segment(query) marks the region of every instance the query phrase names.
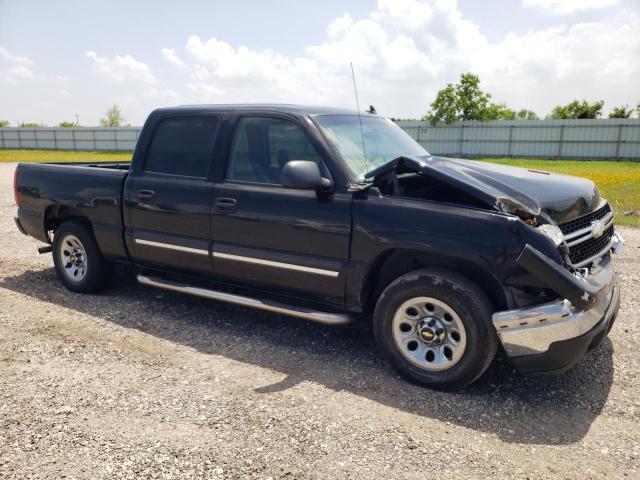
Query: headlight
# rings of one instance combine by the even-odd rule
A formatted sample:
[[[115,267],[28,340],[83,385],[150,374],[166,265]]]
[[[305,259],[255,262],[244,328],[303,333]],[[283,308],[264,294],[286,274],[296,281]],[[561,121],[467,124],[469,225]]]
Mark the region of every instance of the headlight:
[[[556,246],[560,246],[564,241],[564,236],[560,228],[554,225],[546,224],[537,227],[537,231],[538,231],[552,240]]]

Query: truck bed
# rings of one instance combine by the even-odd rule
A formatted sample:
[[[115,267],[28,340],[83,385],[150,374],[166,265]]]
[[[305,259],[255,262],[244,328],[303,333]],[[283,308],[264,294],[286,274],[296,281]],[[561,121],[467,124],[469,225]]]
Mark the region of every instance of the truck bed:
[[[89,220],[92,225],[96,241],[107,258],[118,258],[127,257],[122,238],[123,225],[122,208],[122,199],[124,183],[129,171],[129,163],[101,162],[88,162],[86,163],[53,163],[49,164],[21,163],[16,167],[16,181],[19,199],[18,217],[22,228],[29,234],[45,242],[49,241],[48,232],[62,214],[75,213]]]

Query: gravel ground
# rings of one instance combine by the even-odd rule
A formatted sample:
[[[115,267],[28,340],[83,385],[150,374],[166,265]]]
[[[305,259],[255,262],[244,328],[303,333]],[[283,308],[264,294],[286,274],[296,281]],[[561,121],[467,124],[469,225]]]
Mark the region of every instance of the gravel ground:
[[[457,393],[436,392],[410,385],[390,372],[377,357],[371,332],[361,327],[333,328],[148,288],[136,284],[131,274],[121,271],[113,285],[101,295],[78,295],[65,290],[55,277],[50,255],[36,255],[37,241],[20,235],[13,223],[14,210],[11,184],[14,165],[0,165],[0,360],[0,478],[12,478],[453,478],[640,478],[640,328],[636,317],[640,307],[640,230],[620,228],[628,243],[616,262],[622,287],[622,310],[608,340],[564,377],[524,378],[515,374],[504,360],[498,360],[475,386]]]

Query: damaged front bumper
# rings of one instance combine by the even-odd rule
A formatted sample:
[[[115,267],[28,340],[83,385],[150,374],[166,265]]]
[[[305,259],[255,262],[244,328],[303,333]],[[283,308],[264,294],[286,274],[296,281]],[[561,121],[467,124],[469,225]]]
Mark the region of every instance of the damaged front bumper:
[[[586,276],[573,274],[550,260],[538,251],[527,245],[517,260],[519,264],[546,284],[563,298],[559,300],[526,308],[497,312],[493,316],[493,322],[504,349],[514,365],[522,373],[558,373],[570,368],[588,352],[600,343],[612,326],[620,305],[620,293],[616,283],[611,255],[607,254],[595,262]],[[623,242],[621,237],[614,235],[615,240],[612,252],[618,252]]]

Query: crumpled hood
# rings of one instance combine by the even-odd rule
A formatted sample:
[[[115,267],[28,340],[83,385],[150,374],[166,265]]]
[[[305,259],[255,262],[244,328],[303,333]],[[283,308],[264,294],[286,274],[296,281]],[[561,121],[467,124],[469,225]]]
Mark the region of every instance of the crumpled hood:
[[[530,215],[545,217],[546,222],[562,223],[595,210],[601,201],[598,189],[592,181],[583,178],[491,163],[439,157],[402,157],[396,160],[396,173],[411,172],[420,172],[464,191],[500,210],[509,213],[523,212]],[[389,165],[385,165],[369,173],[369,177],[377,177],[389,171]]]

